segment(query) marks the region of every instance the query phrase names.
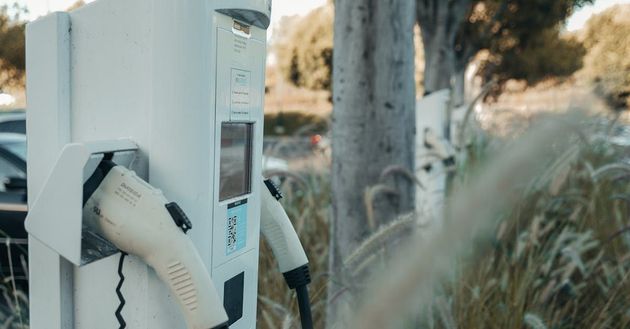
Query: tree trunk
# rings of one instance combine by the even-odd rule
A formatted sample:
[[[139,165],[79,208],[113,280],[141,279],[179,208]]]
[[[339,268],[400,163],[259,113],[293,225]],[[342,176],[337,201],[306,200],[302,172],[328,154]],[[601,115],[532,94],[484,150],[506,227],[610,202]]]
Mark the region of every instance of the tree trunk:
[[[464,49],[466,45],[457,45],[457,38],[471,5],[471,0],[417,0],[417,20],[421,29],[425,53],[425,68],[424,85],[426,94],[445,89],[454,89],[455,94],[453,105],[458,106],[463,104],[464,94],[463,85],[453,85],[464,78],[463,73],[470,58],[468,52]]]
[[[433,32],[421,26],[422,32],[422,37],[425,54],[425,63],[424,84],[425,94],[429,94],[444,89],[450,89],[453,76],[455,69],[455,51],[452,45],[447,40],[445,28],[439,25]]]
[[[342,263],[373,231],[375,227],[392,220],[399,214],[411,212],[414,206],[414,187],[412,182],[402,177],[391,178],[380,183],[379,178],[385,169],[393,165],[401,166],[413,173],[415,124],[415,100],[413,28],[415,20],[415,0],[335,0],[335,24],[333,90],[334,109],[332,131],[333,155],[332,182],[334,219],[331,225],[331,247],[329,296],[327,326],[345,327],[340,318],[348,307],[352,308],[356,299],[355,284],[360,284],[356,278],[350,278]],[[382,193],[375,198],[374,209],[375,225],[369,225],[364,200],[365,189],[384,182],[394,191],[386,195]]]

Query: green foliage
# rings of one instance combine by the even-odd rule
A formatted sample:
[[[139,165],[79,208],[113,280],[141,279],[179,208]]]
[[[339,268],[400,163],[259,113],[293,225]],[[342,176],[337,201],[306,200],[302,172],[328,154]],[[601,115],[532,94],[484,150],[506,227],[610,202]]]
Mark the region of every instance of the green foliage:
[[[487,49],[490,54],[489,62],[482,69],[482,74],[487,80],[494,78],[501,82],[511,78],[523,79],[533,84],[548,77],[561,76],[569,76],[582,66],[582,58],[585,53],[583,46],[574,39],[561,37],[559,32],[563,24],[577,8],[593,3],[593,0],[478,0],[473,2],[469,15],[458,36],[455,48],[460,54],[459,58],[466,62],[476,54],[478,50]]]
[[[630,6],[624,6],[618,5],[592,18],[587,24],[584,38],[584,42],[589,51],[585,61],[585,72],[589,78],[597,84],[598,90],[604,96],[614,108],[625,108],[630,107]]]
[[[514,78],[523,79],[533,84],[549,77],[564,77],[569,76],[582,67],[582,59],[585,53],[584,47],[576,39],[560,37],[560,30],[562,25],[575,9],[594,2],[592,0],[472,0],[466,17],[462,17],[463,24],[452,46],[456,54],[453,59],[460,63],[452,67],[462,67],[481,50],[488,50],[490,55],[486,64],[482,66],[481,75],[488,80],[494,78],[501,82]],[[285,19],[276,34],[282,34],[282,39],[275,43],[278,64],[284,77],[295,85],[312,89],[331,89],[333,38],[333,11],[331,3],[303,17],[296,17]],[[416,65],[423,66],[424,53],[416,49],[416,55],[420,60]],[[423,71],[420,66],[418,70],[421,76]],[[422,77],[418,76],[416,81],[422,81]]]
[[[265,114],[264,136],[272,136],[276,135],[291,136],[301,132],[318,133],[322,134],[328,130],[328,123],[326,119],[316,115],[308,114],[301,112],[281,112],[276,114]]]
[[[332,59],[333,55],[333,5],[328,4],[313,11],[304,17],[295,17],[284,20],[276,33],[285,33],[283,40],[279,40],[275,45],[279,66],[286,79],[297,86],[318,90],[331,90]]]
[[[0,7],[0,88],[4,85],[9,84],[20,83],[24,77],[25,69],[25,23],[20,19],[20,15],[25,10],[17,5],[10,6],[5,5]]]
[[[521,47],[508,49],[499,55],[500,59],[498,65],[494,70],[494,76],[500,81],[505,81],[509,79],[514,79],[525,80],[531,85],[551,77],[569,77],[583,66],[583,58],[586,53],[586,49],[579,41],[572,37],[561,37],[557,28],[552,28],[540,32],[537,37]]]

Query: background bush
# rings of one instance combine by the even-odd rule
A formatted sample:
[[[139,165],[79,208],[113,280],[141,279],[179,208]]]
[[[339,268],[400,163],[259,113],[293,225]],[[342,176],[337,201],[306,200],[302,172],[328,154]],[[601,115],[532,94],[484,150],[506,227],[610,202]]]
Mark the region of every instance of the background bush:
[[[278,112],[280,113],[269,114],[265,114],[265,121],[264,132],[265,136],[290,136],[299,135],[305,133],[312,133],[323,134],[328,131],[328,123],[326,119],[319,116],[302,112]]]
[[[630,6],[618,5],[591,19],[587,25],[584,37],[584,44],[589,50],[585,60],[585,68],[584,72],[596,85],[597,91],[606,98],[611,106],[617,109],[630,107]]]

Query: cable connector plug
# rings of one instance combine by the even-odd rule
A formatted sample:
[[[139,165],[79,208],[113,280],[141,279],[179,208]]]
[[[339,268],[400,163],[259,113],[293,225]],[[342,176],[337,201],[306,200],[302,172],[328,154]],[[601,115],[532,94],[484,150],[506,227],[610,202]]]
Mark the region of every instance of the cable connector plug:
[[[290,271],[283,273],[286,282],[290,289],[296,289],[297,287],[307,285],[311,283],[311,278],[309,269],[308,265],[305,265]]]
[[[279,201],[280,200],[284,197],[283,196],[278,187],[271,179],[267,179],[263,181],[265,185],[274,198]]]

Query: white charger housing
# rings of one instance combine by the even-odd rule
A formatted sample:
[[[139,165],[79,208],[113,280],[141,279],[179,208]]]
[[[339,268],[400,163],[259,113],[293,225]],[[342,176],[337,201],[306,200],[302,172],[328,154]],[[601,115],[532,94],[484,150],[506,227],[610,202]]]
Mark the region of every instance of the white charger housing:
[[[55,207],[41,191],[75,194],[80,189],[59,184],[53,189],[47,186],[66,144],[78,145],[127,138],[137,145],[136,159],[128,165],[148,182],[162,190],[169,200],[176,201],[192,220],[193,228],[189,234],[212,278],[232,323],[231,328],[256,328],[256,317],[260,205],[263,123],[263,107],[266,52],[266,31],[270,16],[271,0],[98,0],[70,13],[55,13],[31,23],[27,28],[27,65],[28,109],[27,114],[29,207]],[[118,282],[117,257],[109,257],[81,267],[69,262],[76,258],[76,236],[44,229],[44,223],[60,222],[65,208],[28,218],[29,232],[39,232],[29,238],[31,329],[93,329],[118,327],[114,313],[119,303],[114,290]],[[129,328],[169,329],[185,327],[183,318],[167,287],[146,264],[137,258],[129,257],[124,268],[126,279],[122,291],[127,302],[123,314]],[[96,156],[81,175],[86,179],[100,157]]]

